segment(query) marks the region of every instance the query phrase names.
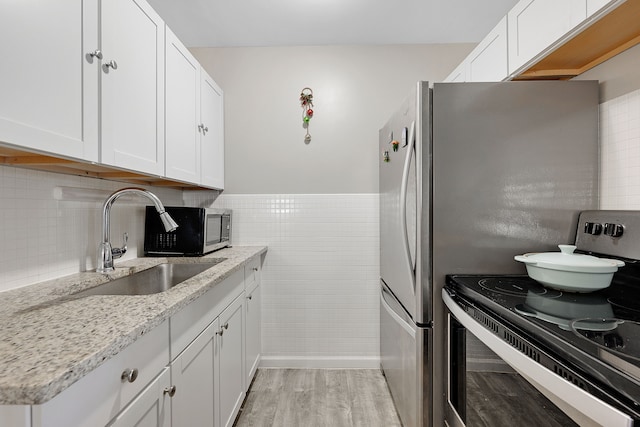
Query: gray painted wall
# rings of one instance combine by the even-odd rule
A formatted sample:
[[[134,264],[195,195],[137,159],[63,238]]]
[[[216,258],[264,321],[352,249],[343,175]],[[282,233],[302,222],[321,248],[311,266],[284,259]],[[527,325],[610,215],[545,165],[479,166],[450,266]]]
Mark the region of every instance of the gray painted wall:
[[[380,46],[333,46],[261,48],[193,48],[192,52],[225,92],[225,193],[278,194],[305,194],[378,193],[377,150],[378,131],[418,80],[441,81],[471,51],[473,44]],[[313,89],[315,114],[310,123],[311,143],[305,144],[299,95],[304,86]]]

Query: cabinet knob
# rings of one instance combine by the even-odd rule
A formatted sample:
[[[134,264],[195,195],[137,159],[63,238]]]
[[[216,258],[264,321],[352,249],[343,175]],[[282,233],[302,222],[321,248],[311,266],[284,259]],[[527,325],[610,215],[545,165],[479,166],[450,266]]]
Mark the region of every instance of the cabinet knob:
[[[250,295],[246,298],[249,300],[252,300],[252,295]]]
[[[258,270],[258,268],[257,267],[253,267],[252,270],[257,272]]]
[[[88,53],[87,56],[91,58],[98,58],[96,59],[101,60],[103,59],[103,55],[101,51],[102,50],[97,49],[92,52]]]
[[[169,387],[167,387],[163,390],[163,394],[167,394],[171,397],[173,397],[175,395],[176,391],[176,387],[177,386],[173,385]]]
[[[137,379],[138,375],[138,370],[139,369],[136,368],[132,369],[127,369],[121,374],[121,378],[122,382],[128,381],[126,382],[132,383]]]
[[[208,127],[201,123],[201,124],[198,125],[198,129],[203,133],[203,135],[207,133],[209,131]]]
[[[105,72],[108,72],[109,68],[114,69],[112,70],[117,70],[118,66],[116,61],[115,60],[111,60],[103,65]]]
[[[216,334],[222,336],[224,334],[224,330],[228,329],[229,325],[228,322],[221,326],[220,330],[216,332]]]

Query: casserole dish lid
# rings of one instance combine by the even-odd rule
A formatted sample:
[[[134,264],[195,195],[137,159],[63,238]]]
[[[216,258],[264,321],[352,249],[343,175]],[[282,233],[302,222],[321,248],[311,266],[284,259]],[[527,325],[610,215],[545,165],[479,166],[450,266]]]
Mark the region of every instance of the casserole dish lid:
[[[624,266],[624,262],[612,259],[600,258],[591,255],[577,254],[573,253],[576,248],[574,245],[557,245],[562,252],[531,253],[515,256],[515,260],[530,265],[548,269],[574,272],[597,273],[612,273],[617,271],[619,267]]]

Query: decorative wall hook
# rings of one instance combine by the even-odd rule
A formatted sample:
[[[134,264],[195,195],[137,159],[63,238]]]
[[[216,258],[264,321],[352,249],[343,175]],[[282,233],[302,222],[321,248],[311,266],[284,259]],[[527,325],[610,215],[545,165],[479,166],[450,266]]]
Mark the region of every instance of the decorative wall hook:
[[[302,125],[306,132],[304,139],[304,142],[308,144],[311,140],[311,136],[308,129],[310,120],[313,116],[314,112],[312,108],[313,106],[313,92],[311,88],[306,87],[302,89],[300,96],[300,102],[302,110]]]

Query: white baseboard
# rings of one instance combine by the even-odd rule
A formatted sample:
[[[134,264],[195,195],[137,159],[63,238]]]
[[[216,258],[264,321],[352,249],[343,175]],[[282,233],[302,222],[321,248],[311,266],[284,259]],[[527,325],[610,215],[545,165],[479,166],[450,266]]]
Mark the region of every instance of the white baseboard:
[[[378,369],[380,366],[380,358],[376,356],[332,357],[310,356],[268,356],[262,355],[259,367],[264,368],[296,368],[319,369]]]

